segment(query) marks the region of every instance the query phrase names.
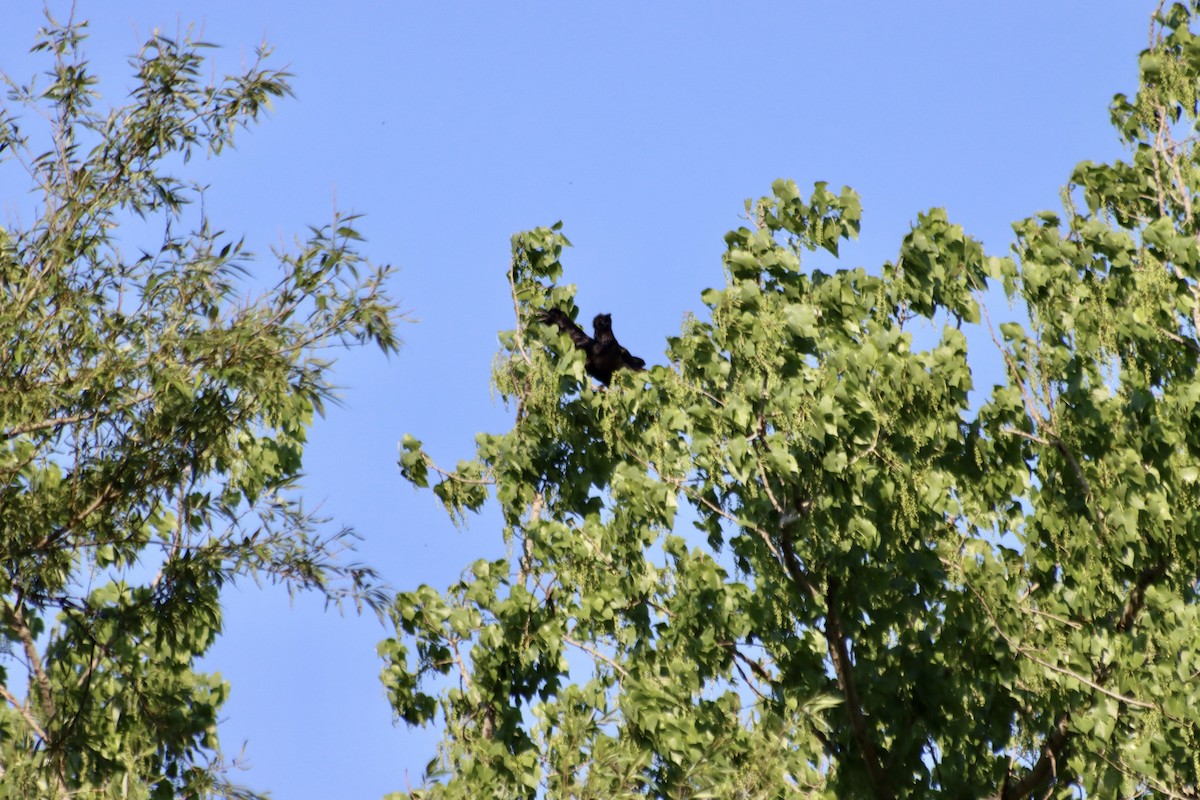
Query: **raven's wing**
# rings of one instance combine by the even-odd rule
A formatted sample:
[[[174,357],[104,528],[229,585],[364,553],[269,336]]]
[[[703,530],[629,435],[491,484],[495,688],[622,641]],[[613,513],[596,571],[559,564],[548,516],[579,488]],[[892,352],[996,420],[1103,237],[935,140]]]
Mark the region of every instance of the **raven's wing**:
[[[611,344],[611,348],[615,349],[619,364],[613,366],[614,368],[623,366],[634,371],[640,371],[644,369],[646,362],[642,359],[631,354],[625,347],[621,345],[612,334],[611,328],[608,329],[608,337]]]
[[[566,313],[559,309],[553,308],[539,312],[538,318],[541,322],[554,325],[563,332],[567,333],[575,346],[586,351],[593,341],[579,326],[574,323]]]
[[[634,356],[625,348],[621,345],[620,350],[621,357],[625,367],[635,371],[640,371],[644,369],[646,363],[644,359]]]

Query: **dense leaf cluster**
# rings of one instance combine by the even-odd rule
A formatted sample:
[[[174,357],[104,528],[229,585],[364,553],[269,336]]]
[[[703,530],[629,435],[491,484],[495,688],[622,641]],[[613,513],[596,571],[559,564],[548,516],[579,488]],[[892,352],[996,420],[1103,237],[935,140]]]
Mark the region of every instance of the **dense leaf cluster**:
[[[511,275],[518,326],[504,335],[495,384],[517,413],[510,433],[478,436],[476,456],[450,472],[437,470],[410,436],[402,445],[401,468],[416,485],[429,485],[457,516],[498,499],[512,557],[472,565],[454,586],[401,593],[393,612],[399,635],[380,645],[392,704],[407,723],[443,723],[445,740],[417,797],[860,797],[1197,796],[1200,791],[1200,620],[1196,593],[1200,547],[1200,265],[1196,137],[1200,56],[1192,3],[1159,13],[1135,98],[1117,97],[1112,118],[1133,152],[1130,162],[1079,165],[1065,193],[1066,209],[1017,222],[1012,257],[994,258],[937,209],[919,216],[894,261],[877,270],[814,271],[804,260],[858,233],[858,196],[817,184],[806,198],[787,180],[747,207],[748,225],[726,235],[725,284],[702,295],[707,312],[669,340],[670,366],[617,375],[605,392],[592,387],[565,337],[535,321],[541,308],[571,306],[573,287],[557,285],[565,239],[555,227],[515,236]],[[1000,384],[976,387],[964,329],[990,337],[1004,366]],[[993,324],[980,302],[994,282],[1028,315]]]
[[[84,25],[50,21],[36,49],[51,61],[46,85],[9,80],[8,99],[0,109],[0,169],[23,178],[36,204],[29,224],[0,230],[0,543],[0,797],[201,797],[243,794],[227,782],[216,736],[216,716],[229,687],[219,676],[193,669],[221,629],[221,587],[241,576],[381,605],[371,569],[336,562],[350,532],[325,534],[294,493],[307,427],[331,392],[324,349],[368,341],[393,350],[393,304],[382,291],[387,269],[366,268],[354,251],[353,219],[341,218],[279,257],[278,281],[252,298],[238,284],[251,257],[241,242],[211,228],[183,164],[193,156],[216,156],[276,98],[288,94],[287,75],[258,63],[215,84],[203,83],[205,44],[153,36],[132,63],[134,81],[126,104],[103,108],[83,51]]]

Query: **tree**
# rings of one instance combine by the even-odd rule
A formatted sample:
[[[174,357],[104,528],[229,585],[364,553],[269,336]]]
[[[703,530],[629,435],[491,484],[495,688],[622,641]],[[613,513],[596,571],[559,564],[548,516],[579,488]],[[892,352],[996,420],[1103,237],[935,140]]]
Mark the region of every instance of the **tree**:
[[[747,208],[749,224],[725,236],[724,287],[703,293],[705,312],[667,342],[671,366],[617,374],[606,392],[592,387],[566,337],[535,320],[543,308],[572,308],[573,287],[558,285],[566,240],[556,225],[515,236],[510,270],[518,325],[506,334],[493,381],[517,416],[508,434],[478,436],[475,458],[442,472],[408,436],[399,461],[408,480],[432,488],[457,518],[496,498],[512,557],[474,563],[444,592],[425,586],[399,595],[392,611],[398,634],[382,644],[385,683],[398,716],[410,724],[443,724],[444,742],[417,797],[996,797],[1200,796],[1200,617],[1196,566],[1200,561],[1200,265],[1196,136],[1200,58],[1195,2],[1157,13],[1136,96],[1115,98],[1112,120],[1133,154],[1128,162],[1078,165],[1064,194],[1065,207],[1017,222],[1012,257],[993,257],[937,208],[919,216],[893,264],[827,273],[804,266],[809,255],[858,234],[858,196],[818,183],[806,198],[787,180]],[[1005,367],[995,386],[977,387],[964,328],[991,334]],[[992,322],[980,298],[995,283],[1028,313],[1024,321]]]
[[[340,217],[279,257],[278,282],[253,297],[238,282],[252,256],[241,241],[209,226],[199,186],[188,175],[189,158],[218,155],[277,98],[290,94],[287,74],[259,62],[214,84],[203,83],[206,43],[153,35],[132,62],[133,88],[126,104],[102,108],[83,48],[85,23],[50,21],[34,49],[52,61],[46,86],[7,79],[10,94],[0,113],[0,152],[9,175],[24,174],[37,205],[31,223],[0,230],[0,587],[0,797],[190,798],[249,795],[229,782],[216,734],[216,716],[229,687],[217,676],[195,672],[195,664],[221,630],[220,588],[236,579],[266,580],[379,609],[385,598],[371,569],[337,560],[353,539],[351,530],[332,532],[303,508],[296,490],[307,426],[331,395],[328,348],[373,342],[386,352],[396,348],[394,305],[383,289],[389,270],[370,266],[355,252],[354,218]]]

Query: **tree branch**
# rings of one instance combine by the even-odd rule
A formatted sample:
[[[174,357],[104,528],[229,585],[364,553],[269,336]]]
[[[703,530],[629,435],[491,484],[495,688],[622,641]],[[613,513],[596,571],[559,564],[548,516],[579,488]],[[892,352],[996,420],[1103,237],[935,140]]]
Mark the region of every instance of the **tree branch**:
[[[830,579],[824,596],[825,606],[825,633],[838,684],[844,696],[852,734],[857,742],[865,764],[874,795],[881,800],[890,800],[896,796],[888,783],[881,758],[871,738],[854,677],[849,651],[848,640],[842,621],[836,597],[838,581]],[[785,569],[796,588],[819,600],[821,595],[797,559],[790,526],[781,526],[782,557]]]
[[[55,705],[50,680],[41,662],[32,633],[25,619],[21,606],[23,601],[19,598],[16,604],[7,609],[8,622],[21,640],[28,663],[30,674],[38,691],[39,699],[42,705],[44,714],[49,718],[53,718],[55,714]]]
[[[1116,630],[1122,633],[1127,632],[1144,606],[1146,588],[1165,574],[1167,566],[1165,559],[1142,571],[1127,600],[1121,616],[1116,625]]]
[[[1052,730],[1042,748],[1039,759],[1026,775],[1014,783],[1005,782],[999,797],[1003,800],[1019,800],[1027,797],[1033,790],[1047,782],[1056,772],[1057,759],[1061,756],[1069,737],[1068,729],[1070,716],[1067,712],[1058,717]]]
[[[838,582],[830,579],[826,595],[826,635],[839,685],[844,695],[852,733],[860,748],[874,795],[881,800],[889,800],[896,797],[888,782],[881,758],[871,738],[854,677],[849,653],[848,638],[843,627],[836,597]]]
[[[30,727],[34,734],[44,742],[48,741],[47,733],[43,729],[27,704],[20,703],[16,697],[9,692],[6,687],[0,685],[0,697],[7,701],[20,715]]]
[[[629,673],[623,666],[586,643],[576,640],[569,636],[563,635],[562,641],[588,653],[595,658],[604,662],[620,674],[622,678],[628,678]]]

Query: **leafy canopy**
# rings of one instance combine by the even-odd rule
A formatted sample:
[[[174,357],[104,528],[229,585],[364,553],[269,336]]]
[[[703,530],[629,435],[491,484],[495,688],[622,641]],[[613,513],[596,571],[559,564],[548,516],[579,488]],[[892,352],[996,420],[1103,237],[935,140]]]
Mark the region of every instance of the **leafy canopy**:
[[[1195,796],[1200,789],[1200,612],[1196,592],[1200,551],[1200,266],[1196,135],[1200,50],[1192,2],[1158,13],[1136,96],[1115,99],[1112,118],[1132,157],[1110,165],[1080,164],[1064,194],[1065,209],[1018,221],[1011,257],[991,257],[939,208],[920,214],[894,260],[876,270],[810,270],[805,259],[859,232],[859,198],[819,182],[806,197],[792,181],[776,181],[769,196],[747,204],[748,225],[725,236],[724,285],[701,295],[706,311],[667,341],[671,365],[617,376],[608,392],[592,387],[566,337],[535,321],[540,308],[572,307],[573,287],[558,285],[566,240],[556,226],[515,236],[510,270],[518,324],[506,333],[493,380],[517,416],[511,432],[478,436],[475,457],[443,472],[407,436],[399,463],[409,481],[432,488],[456,517],[496,498],[512,556],[473,564],[444,591],[425,586],[398,596],[392,614],[399,633],[382,644],[385,684],[401,720],[445,726],[443,745],[416,797],[862,797]],[[1005,366],[998,385],[976,387],[964,328],[989,334]],[[1027,314],[993,325],[980,300],[994,282]]]
[[[218,676],[193,670],[221,630],[220,589],[237,578],[272,581],[379,608],[385,600],[371,569],[339,561],[351,531],[325,533],[295,493],[307,427],[330,395],[328,348],[370,342],[389,352],[396,347],[394,306],[382,288],[389,269],[371,267],[355,252],[354,218],[342,217],[279,255],[275,284],[250,297],[239,281],[253,258],[240,240],[211,227],[187,164],[192,157],[216,157],[278,97],[289,95],[288,75],[258,62],[213,84],[203,82],[208,44],[153,35],[132,62],[132,88],[126,103],[103,107],[84,50],[85,24],[50,20],[34,49],[49,60],[48,82],[7,79],[8,98],[0,108],[0,170],[24,181],[34,201],[32,221],[0,230],[0,525],[0,798],[192,798],[248,794],[227,781],[215,723],[229,686]]]

